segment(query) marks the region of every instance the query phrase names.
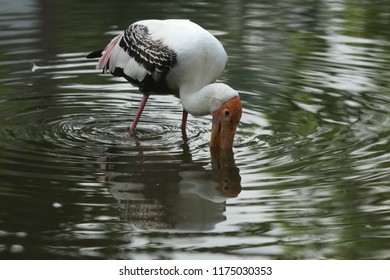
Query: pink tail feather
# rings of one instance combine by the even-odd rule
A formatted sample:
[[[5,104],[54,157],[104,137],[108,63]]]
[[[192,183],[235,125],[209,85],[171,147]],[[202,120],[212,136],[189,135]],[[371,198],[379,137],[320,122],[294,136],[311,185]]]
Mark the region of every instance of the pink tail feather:
[[[109,62],[112,52],[115,46],[121,38],[123,35],[124,34],[119,34],[111,40],[111,41],[106,47],[102,53],[102,57],[99,60],[97,65],[97,69],[103,69],[104,73],[109,67],[108,62]]]

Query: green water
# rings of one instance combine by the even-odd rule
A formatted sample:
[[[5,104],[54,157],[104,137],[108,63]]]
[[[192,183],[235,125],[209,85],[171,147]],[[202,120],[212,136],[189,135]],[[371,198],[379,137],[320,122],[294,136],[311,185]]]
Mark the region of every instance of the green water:
[[[390,253],[390,61],[390,4],[388,0],[368,1],[347,0],[317,1],[153,1],[0,0],[0,204],[0,259],[347,259],[390,259]],[[180,131],[181,105],[174,96],[151,96],[140,122],[136,136],[130,139],[123,133],[134,117],[141,97],[138,90],[121,79],[100,75],[94,68],[96,62],[84,59],[88,52],[102,48],[115,35],[134,21],[148,18],[188,18],[212,32],[223,44],[229,56],[229,65],[220,80],[238,90],[244,106],[243,117],[238,129],[233,152],[218,160],[209,152],[210,117],[190,117],[188,123],[188,141],[184,141]]]

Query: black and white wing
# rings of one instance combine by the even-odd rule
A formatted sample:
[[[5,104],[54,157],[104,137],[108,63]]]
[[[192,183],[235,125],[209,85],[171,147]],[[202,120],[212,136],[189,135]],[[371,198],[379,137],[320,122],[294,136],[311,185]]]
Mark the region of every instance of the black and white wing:
[[[160,40],[153,40],[152,36],[149,32],[147,26],[135,23],[131,25],[122,33],[114,38],[107,46],[104,51],[91,53],[88,57],[90,58],[102,55],[96,68],[101,69],[105,72],[109,71],[112,75],[124,77],[131,83],[138,86],[141,91],[145,93],[162,93],[168,90],[166,78],[168,74],[177,63],[177,54]]]

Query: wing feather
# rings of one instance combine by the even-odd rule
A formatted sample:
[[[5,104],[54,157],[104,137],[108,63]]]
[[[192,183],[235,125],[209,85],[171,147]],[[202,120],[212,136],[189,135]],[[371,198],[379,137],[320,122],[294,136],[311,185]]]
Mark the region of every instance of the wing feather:
[[[98,63],[97,68],[103,70],[103,72],[109,72],[116,76],[122,76],[132,83],[138,85],[141,91],[148,92],[161,93],[168,90],[166,76],[177,63],[176,58],[176,53],[167,46],[160,40],[153,40],[146,26],[141,24],[132,24],[122,33],[118,35],[110,42],[102,53],[102,55]]]

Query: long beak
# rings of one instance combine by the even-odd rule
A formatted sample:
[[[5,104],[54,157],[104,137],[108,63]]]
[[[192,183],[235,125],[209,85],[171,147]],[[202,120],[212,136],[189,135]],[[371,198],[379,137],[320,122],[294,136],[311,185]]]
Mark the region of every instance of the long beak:
[[[211,135],[210,143],[210,147],[219,147],[223,149],[227,149],[232,148],[235,134],[242,112],[242,107],[240,99],[237,97],[235,97],[230,100],[224,103],[218,110],[213,113]]]

